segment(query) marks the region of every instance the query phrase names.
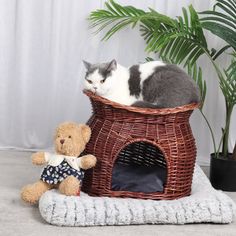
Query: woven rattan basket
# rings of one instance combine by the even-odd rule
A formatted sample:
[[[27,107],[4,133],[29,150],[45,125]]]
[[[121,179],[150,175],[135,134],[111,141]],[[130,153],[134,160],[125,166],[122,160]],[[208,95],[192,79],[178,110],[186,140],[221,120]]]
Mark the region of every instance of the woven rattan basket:
[[[148,199],[175,199],[189,195],[191,191],[192,178],[196,156],[196,148],[194,139],[189,122],[189,118],[194,109],[198,107],[198,104],[191,104],[175,108],[161,109],[147,109],[124,106],[95,95],[89,91],[84,91],[92,103],[93,113],[87,124],[92,128],[92,135],[84,153],[90,153],[97,157],[97,164],[93,169],[86,171],[82,189],[90,195],[117,197],[130,197]],[[167,171],[166,181],[163,192],[143,193],[144,192],[113,191],[111,187],[113,165],[117,162],[125,162],[123,163],[135,162],[141,165],[159,165],[165,167]]]

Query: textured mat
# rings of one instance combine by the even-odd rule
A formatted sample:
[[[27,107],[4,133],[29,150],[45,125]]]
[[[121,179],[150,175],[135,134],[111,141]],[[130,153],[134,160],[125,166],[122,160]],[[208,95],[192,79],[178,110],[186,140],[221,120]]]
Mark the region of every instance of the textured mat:
[[[62,226],[84,226],[107,225],[151,224],[175,224],[198,223],[208,222],[217,223],[228,223],[232,222],[236,213],[236,204],[225,194],[212,188],[209,181],[199,166],[195,166],[191,196],[182,198],[177,200],[165,200],[161,201],[145,200],[126,198],[91,197],[86,194],[82,193],[81,197],[67,197],[60,194],[55,190],[48,191],[40,198],[39,206],[40,212],[43,218],[50,224]]]

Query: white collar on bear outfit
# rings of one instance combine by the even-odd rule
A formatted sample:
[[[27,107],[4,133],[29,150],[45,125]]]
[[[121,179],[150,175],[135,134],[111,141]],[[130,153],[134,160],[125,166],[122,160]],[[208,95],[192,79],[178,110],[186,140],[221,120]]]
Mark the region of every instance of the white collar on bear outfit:
[[[80,171],[80,162],[81,162],[80,158],[74,156],[70,156],[55,154],[50,153],[46,152],[45,153],[45,159],[48,164],[48,165],[53,166],[57,166],[65,160],[66,160],[69,165],[73,168],[79,171]]]

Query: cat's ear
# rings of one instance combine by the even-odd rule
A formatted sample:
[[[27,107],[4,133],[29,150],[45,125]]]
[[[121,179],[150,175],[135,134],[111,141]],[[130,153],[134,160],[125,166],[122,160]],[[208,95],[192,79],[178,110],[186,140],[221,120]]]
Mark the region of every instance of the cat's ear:
[[[115,59],[114,59],[108,64],[107,71],[111,71],[116,69],[117,67],[117,63]]]
[[[87,70],[89,70],[91,67],[91,63],[88,62],[83,60],[84,65]]]

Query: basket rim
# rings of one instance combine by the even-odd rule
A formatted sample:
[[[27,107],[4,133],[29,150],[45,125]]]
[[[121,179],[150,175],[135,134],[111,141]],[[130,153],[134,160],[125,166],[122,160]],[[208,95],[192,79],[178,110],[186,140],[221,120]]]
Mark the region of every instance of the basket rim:
[[[111,101],[103,97],[97,95],[92,92],[87,90],[83,90],[83,93],[93,100],[96,101],[100,102],[106,105],[112,106],[113,108],[126,110],[126,111],[144,114],[153,115],[161,115],[172,114],[189,111],[199,108],[200,104],[198,103],[193,103],[185,105],[172,108],[159,108],[155,109],[151,108],[141,108],[125,105],[120,104],[116,102]]]

